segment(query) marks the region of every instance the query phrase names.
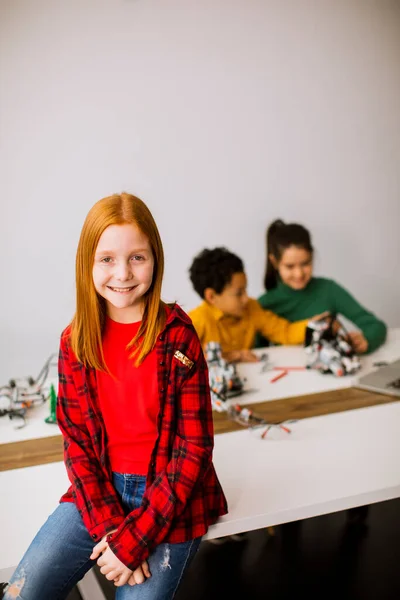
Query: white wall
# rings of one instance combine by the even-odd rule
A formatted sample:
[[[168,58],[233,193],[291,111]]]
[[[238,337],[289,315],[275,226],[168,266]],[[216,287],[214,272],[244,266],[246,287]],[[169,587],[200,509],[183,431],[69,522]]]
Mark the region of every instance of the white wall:
[[[312,229],[317,255],[317,272],[337,279],[392,326],[399,326],[400,124],[400,3],[395,0],[81,0],[2,0],[0,4],[0,108],[1,286],[0,327],[1,343],[0,384],[14,375],[35,374],[48,354],[57,347],[59,333],[73,315],[74,254],[83,219],[91,205],[103,196],[126,190],[142,196],[154,212],[165,245],[167,264],[164,292],[166,300],[177,299],[188,309],[198,302],[186,275],[192,256],[205,246],[226,245],[244,258],[249,276],[249,290],[254,296],[262,291],[265,226],[276,217],[301,221]]]

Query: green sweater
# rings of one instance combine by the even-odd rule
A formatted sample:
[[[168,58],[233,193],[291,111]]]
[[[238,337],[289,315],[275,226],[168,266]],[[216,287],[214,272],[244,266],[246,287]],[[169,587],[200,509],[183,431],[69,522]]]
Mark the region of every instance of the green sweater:
[[[385,341],[387,329],[385,324],[374,315],[361,306],[347,291],[332,280],[323,278],[312,278],[304,290],[294,290],[279,280],[277,287],[262,295],[258,300],[261,306],[291,321],[303,320],[325,312],[338,313],[352,322],[361,330],[368,342],[368,352],[374,351]],[[256,347],[265,346],[267,341],[260,336],[256,340]]]

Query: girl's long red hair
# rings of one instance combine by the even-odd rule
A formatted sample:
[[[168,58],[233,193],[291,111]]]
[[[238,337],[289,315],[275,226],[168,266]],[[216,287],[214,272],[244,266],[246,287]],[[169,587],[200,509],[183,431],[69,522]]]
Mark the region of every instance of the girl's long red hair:
[[[140,364],[155,345],[157,336],[164,327],[166,318],[165,305],[161,300],[161,291],[164,268],[164,256],[162,244],[158,229],[151,212],[143,201],[132,195],[124,193],[104,198],[96,203],[88,213],[81,232],[76,258],[76,311],[71,326],[71,347],[78,360],[88,367],[92,367],[99,370],[108,371],[102,350],[102,335],[106,314],[106,302],[95,290],[92,273],[95,253],[100,237],[106,228],[111,225],[135,224],[148,239],[153,253],[154,267],[152,283],[144,298],[144,313],[138,333],[128,346],[134,349],[132,354],[136,359],[136,364]]]

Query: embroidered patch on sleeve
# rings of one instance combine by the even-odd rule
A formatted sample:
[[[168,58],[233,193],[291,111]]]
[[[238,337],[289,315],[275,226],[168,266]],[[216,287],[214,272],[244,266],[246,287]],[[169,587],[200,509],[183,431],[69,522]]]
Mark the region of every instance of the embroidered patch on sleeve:
[[[194,363],[181,352],[180,351],[176,351],[174,355],[174,357],[187,367],[190,369],[193,367]]]

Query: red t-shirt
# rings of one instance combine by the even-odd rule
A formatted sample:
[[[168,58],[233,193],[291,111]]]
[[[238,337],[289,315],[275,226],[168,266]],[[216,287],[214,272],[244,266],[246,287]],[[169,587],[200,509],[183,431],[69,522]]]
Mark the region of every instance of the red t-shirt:
[[[136,334],[141,322],[129,324],[118,323],[107,317],[103,338],[103,352],[106,363],[112,375],[100,371],[96,372],[99,402],[108,438],[107,447],[112,471],[123,473],[146,475],[151,453],[157,437],[157,420],[159,409],[159,397],[158,393],[156,353],[154,349],[137,368],[129,355],[133,351],[125,348]]]

